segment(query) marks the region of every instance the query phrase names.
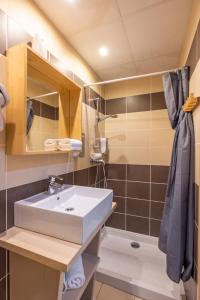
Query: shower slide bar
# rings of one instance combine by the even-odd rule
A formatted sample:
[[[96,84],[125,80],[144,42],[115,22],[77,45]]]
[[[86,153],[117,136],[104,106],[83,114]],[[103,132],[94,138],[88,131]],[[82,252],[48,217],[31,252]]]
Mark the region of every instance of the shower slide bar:
[[[132,76],[128,77],[120,78],[104,81],[99,82],[89,83],[83,85],[84,87],[93,86],[103,85],[113,83],[124,81],[130,80],[143,78],[148,77],[156,76],[158,75],[162,75],[169,72],[174,72],[178,70],[180,70],[183,68],[176,68],[178,69],[174,69],[162,71],[158,72],[150,73],[139,75]]]

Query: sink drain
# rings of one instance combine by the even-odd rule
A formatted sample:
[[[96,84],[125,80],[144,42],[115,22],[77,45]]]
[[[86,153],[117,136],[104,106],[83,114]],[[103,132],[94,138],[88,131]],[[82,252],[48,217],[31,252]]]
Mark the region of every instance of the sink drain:
[[[69,212],[74,210],[74,208],[72,207],[67,207],[69,208],[65,208],[65,211]]]
[[[141,245],[137,242],[131,242],[131,244],[130,244],[132,248],[134,248],[138,249],[140,246]]]

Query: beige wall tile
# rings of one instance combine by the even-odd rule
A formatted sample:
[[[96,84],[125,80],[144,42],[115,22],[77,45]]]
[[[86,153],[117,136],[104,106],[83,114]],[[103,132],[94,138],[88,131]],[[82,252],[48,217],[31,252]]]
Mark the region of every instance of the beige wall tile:
[[[106,133],[106,137],[108,138],[108,147],[117,146],[126,147],[126,142],[127,142],[126,138],[126,134],[125,132],[111,131]]]
[[[127,147],[126,150],[126,159],[128,164],[134,164],[149,165],[150,163],[150,148],[148,147]]]
[[[200,97],[200,87],[199,83],[200,79],[200,58],[198,62],[198,63],[194,71],[190,80],[190,92],[195,93],[193,94],[197,97]]]
[[[164,147],[152,147],[150,150],[150,164],[155,165],[170,165],[171,157],[172,148],[171,147],[167,147],[163,146]]]
[[[112,131],[123,131],[126,125],[126,121],[127,115],[125,114],[118,114],[118,118],[110,118],[105,120],[105,132]]]
[[[174,133],[176,132],[171,129],[152,129],[150,132],[150,147],[156,147],[163,146],[172,148],[174,137]]]
[[[194,127],[195,137],[195,141],[196,143],[200,143],[200,106],[199,106],[194,110],[193,115]]]
[[[117,147],[112,146],[111,148],[110,146],[107,157],[109,163],[116,163],[120,164],[121,162],[121,164],[126,163],[124,164],[128,163],[126,151],[126,148],[122,147],[119,147],[115,146]]]
[[[145,111],[143,112],[139,112],[127,113],[126,124],[126,129],[127,131],[131,130],[142,129],[149,129],[151,125],[151,112],[149,111]]]
[[[151,111],[151,128],[154,129],[160,128],[165,129],[171,129],[171,126],[168,115],[167,110],[163,109],[161,110],[157,110]]]
[[[130,130],[126,132],[126,143],[127,147],[143,147],[148,148],[150,144],[150,130],[146,129],[142,130]]]
[[[8,188],[23,184],[32,182],[47,178],[48,174],[48,156],[46,155],[39,155],[35,156],[7,156],[7,186]]]
[[[119,82],[117,83],[109,84],[105,86],[105,98],[107,99],[111,99],[128,96],[146,94],[144,93],[158,92],[163,90],[162,79],[161,81],[161,76],[152,76],[154,77],[149,77],[138,79]]]

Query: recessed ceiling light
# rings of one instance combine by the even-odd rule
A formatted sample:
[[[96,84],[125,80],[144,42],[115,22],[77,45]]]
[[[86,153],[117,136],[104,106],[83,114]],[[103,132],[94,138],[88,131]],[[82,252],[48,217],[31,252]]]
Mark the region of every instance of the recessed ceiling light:
[[[76,0],[66,0],[68,3],[73,4],[74,4]]]
[[[108,48],[104,46],[103,46],[99,48],[99,54],[102,56],[107,56],[109,52]]]

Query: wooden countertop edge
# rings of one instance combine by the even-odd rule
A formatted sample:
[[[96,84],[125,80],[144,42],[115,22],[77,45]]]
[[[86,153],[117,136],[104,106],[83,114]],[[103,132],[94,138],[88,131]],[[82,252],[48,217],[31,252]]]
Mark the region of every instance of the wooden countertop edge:
[[[65,272],[69,269],[75,258],[83,252],[99,230],[106,221],[112,212],[111,211],[102,222],[84,245],[80,245],[48,236],[38,233],[23,229],[15,226],[11,228],[4,234],[0,235],[0,247],[1,247],[17,254],[25,257],[32,260],[36,261],[49,267],[60,271],[61,272]],[[113,212],[116,208],[117,204],[113,201],[112,208]],[[49,248],[47,246],[49,242]]]

